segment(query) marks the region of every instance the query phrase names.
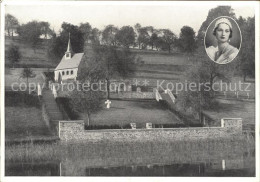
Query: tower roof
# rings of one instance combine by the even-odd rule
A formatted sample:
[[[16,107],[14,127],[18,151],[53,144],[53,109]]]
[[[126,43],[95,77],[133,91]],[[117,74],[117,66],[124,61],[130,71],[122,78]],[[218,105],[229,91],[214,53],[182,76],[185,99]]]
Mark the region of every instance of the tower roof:
[[[73,53],[73,52],[70,40],[70,34],[69,32],[69,37],[67,49],[66,53]]]

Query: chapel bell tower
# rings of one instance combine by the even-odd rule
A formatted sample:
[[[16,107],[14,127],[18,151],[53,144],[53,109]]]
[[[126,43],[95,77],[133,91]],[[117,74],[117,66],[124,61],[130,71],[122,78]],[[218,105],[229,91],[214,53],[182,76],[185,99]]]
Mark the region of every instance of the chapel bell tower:
[[[67,51],[65,53],[65,59],[71,59],[73,55],[72,56],[73,52],[71,45],[70,38],[70,32],[69,34],[69,38],[68,42]]]

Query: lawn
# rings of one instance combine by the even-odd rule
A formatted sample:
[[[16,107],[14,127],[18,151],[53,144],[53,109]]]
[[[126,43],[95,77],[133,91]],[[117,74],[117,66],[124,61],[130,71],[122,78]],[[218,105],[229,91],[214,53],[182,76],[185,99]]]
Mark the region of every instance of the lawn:
[[[20,83],[26,83],[26,78],[21,78],[21,74],[23,70],[23,68],[14,68],[16,69],[5,68],[5,87],[10,88],[11,88],[12,84],[15,83],[14,87],[15,86],[19,86]],[[37,84],[38,83],[43,84],[44,82],[44,80],[42,76],[41,77],[41,73],[49,70],[46,68],[32,68],[32,69],[36,76],[33,78],[29,78],[29,83],[35,83],[36,86]]]
[[[218,99],[219,103],[219,107],[213,110],[205,110],[204,113],[211,117],[213,120],[218,121],[218,125],[219,124],[221,119],[224,118],[242,118],[243,124],[243,126],[248,125],[255,125],[255,102],[249,101],[232,100]]]
[[[35,51],[32,46],[26,43],[18,37],[14,37],[14,39],[8,38],[10,37],[5,37],[5,49],[8,49],[10,46],[12,44],[19,47],[19,49],[21,53],[21,58],[19,62],[14,66],[17,67],[22,67],[26,65],[28,65],[32,67],[55,67],[56,63],[49,60],[48,59],[47,53],[48,45],[48,40],[41,39],[41,42],[35,47]],[[5,60],[5,65],[12,66],[9,60]]]
[[[110,109],[107,109],[105,103],[102,110],[96,113],[91,115],[91,125],[113,125],[111,124],[123,125],[128,124],[133,122],[137,124],[137,127],[145,127],[145,124],[149,122],[155,124],[167,124],[182,123],[178,117],[168,110],[164,108],[156,101],[136,101],[116,100],[112,100],[111,107]]]
[[[47,127],[42,119],[41,109],[34,107],[22,106],[12,107],[8,106],[6,107],[5,108],[5,132],[6,140],[13,140],[31,138],[38,138],[51,136],[51,135]]]

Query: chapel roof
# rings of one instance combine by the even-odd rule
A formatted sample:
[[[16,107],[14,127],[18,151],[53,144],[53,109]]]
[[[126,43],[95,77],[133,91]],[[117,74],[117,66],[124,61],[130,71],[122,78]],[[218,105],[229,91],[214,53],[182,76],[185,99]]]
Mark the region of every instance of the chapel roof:
[[[60,63],[59,64],[55,69],[56,70],[67,69],[74,68],[78,68],[79,65],[81,61],[84,54],[85,53],[75,53],[71,59],[65,59],[65,54],[63,57]]]

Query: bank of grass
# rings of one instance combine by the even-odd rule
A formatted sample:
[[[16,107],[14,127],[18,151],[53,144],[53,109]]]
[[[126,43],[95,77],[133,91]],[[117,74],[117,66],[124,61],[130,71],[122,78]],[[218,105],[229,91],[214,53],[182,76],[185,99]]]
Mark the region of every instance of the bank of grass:
[[[25,92],[5,92],[5,137],[6,141],[10,141],[25,140],[37,138],[38,139],[42,138],[43,139],[47,137],[52,136],[51,133],[46,125],[43,120],[42,115],[40,102],[37,95],[30,95]]]
[[[250,152],[254,153],[255,141],[254,137],[244,135],[243,137],[239,139],[235,138],[227,139],[202,140],[180,141],[159,141],[121,142],[106,141],[106,140],[99,142],[66,143],[57,142],[51,143],[43,143],[37,144],[33,143],[29,143],[14,145],[7,144],[5,147],[5,158],[6,162],[26,162],[49,161],[60,161],[67,158],[77,160],[91,159],[98,158],[101,156],[105,158],[126,158],[129,156],[142,157],[144,158],[148,156],[159,155],[168,155],[173,156],[178,155],[188,155],[191,160],[195,161],[197,156],[203,157],[204,153],[208,157],[216,155],[217,156],[222,156],[242,155],[246,152]]]
[[[51,135],[49,130],[42,119],[42,117],[41,110],[35,107],[5,107],[5,139],[8,140],[26,139],[34,137],[44,137],[49,136]]]

